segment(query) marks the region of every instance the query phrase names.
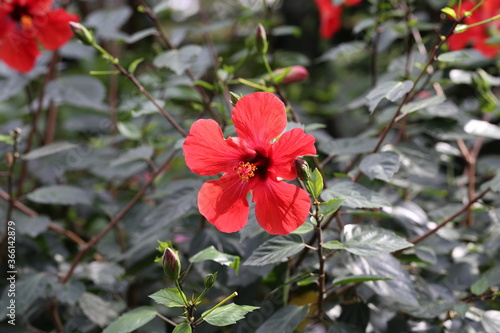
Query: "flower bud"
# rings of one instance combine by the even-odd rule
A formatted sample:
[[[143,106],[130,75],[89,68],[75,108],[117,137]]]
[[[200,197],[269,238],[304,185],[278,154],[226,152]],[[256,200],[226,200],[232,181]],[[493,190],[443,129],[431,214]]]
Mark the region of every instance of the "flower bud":
[[[308,71],[307,70],[304,66],[290,66],[292,67],[278,69],[273,72],[274,76],[275,77],[282,73],[286,70],[288,70],[288,71],[282,81],[283,84],[289,84],[302,81],[306,79],[309,75]]]
[[[163,255],[162,260],[164,271],[166,275],[170,280],[174,281],[178,280],[180,276],[181,264],[178,255],[170,248],[166,248]]]
[[[306,182],[310,179],[310,171],[308,163],[304,160],[300,158],[296,158],[295,160],[295,164],[298,178],[303,181]]]
[[[266,54],[268,49],[268,43],[267,39],[266,32],[263,26],[259,23],[256,30],[256,36],[255,34],[256,42],[256,47],[259,53],[262,54]]]
[[[81,24],[77,22],[69,22],[71,30],[72,30],[76,38],[80,40],[83,44],[91,46],[93,45],[95,41],[93,33],[86,28],[86,27]]]
[[[204,285],[205,289],[209,289],[212,288],[216,280],[217,274],[217,272],[213,273],[215,274],[210,274],[205,277],[204,281]]]
[[[230,92],[231,101],[230,101],[233,106],[235,106],[238,101],[241,97],[241,96],[233,92]]]

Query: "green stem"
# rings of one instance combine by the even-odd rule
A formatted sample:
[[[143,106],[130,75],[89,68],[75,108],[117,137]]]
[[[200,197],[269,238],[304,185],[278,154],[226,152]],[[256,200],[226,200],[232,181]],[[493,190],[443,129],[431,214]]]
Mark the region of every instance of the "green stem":
[[[187,308],[189,305],[189,304],[184,293],[180,284],[177,278],[175,281],[175,285],[178,290],[180,293],[184,303]]]
[[[497,15],[488,19],[478,22],[473,24],[467,25],[467,29],[470,28],[471,28],[485,24],[492,22],[498,19],[500,19],[500,14],[498,15]]]
[[[273,83],[277,83],[275,81],[274,74],[267,59],[266,54],[261,54],[261,57],[264,64],[270,76]]]
[[[199,323],[208,315],[216,309],[221,306],[232,298],[238,295],[239,294],[235,291],[230,295],[216,305],[211,309],[209,310],[203,315],[194,323],[195,325]]]

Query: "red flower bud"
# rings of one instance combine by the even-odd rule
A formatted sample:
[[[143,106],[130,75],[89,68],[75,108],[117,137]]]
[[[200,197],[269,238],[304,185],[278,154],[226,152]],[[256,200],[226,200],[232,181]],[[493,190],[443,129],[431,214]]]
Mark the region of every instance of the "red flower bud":
[[[289,70],[285,77],[283,78],[282,83],[286,85],[287,84],[295,83],[296,82],[300,82],[306,79],[309,75],[308,71],[307,70],[304,66],[290,66],[292,67],[285,68],[281,68],[274,71],[274,77],[275,77],[286,70],[290,69]]]
[[[164,252],[162,260],[165,274],[170,280],[174,281],[179,279],[180,275],[181,266],[180,261],[178,256],[172,249],[168,248],[166,248]]]

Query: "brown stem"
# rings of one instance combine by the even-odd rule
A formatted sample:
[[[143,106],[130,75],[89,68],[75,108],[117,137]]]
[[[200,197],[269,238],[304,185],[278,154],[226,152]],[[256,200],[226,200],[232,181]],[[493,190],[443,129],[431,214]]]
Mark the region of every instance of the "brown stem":
[[[458,138],[457,143],[458,147],[467,163],[466,170],[468,177],[468,199],[469,201],[474,197],[475,193],[475,182],[476,162],[476,158],[471,153],[465,144],[463,140],[459,139]],[[473,213],[471,207],[467,211],[465,220],[467,226],[472,226],[474,223],[474,218]]]
[[[153,175],[141,188],[131,200],[127,204],[110,222],[102,231],[88,242],[78,253],[74,259],[68,271],[60,283],[66,284],[72,275],[74,270],[85,254],[90,251],[93,247],[97,245],[102,238],[124,217],[135,204],[139,201],[156,178],[158,176],[169,166],[176,153],[179,152],[179,149],[173,151],[167,160]]]
[[[59,333],[63,333],[65,332],[63,323],[62,322],[57,309],[57,303],[55,300],[51,300],[49,305],[50,311],[51,316],[53,321],[56,328],[56,332]]]
[[[153,103],[160,113],[162,115],[166,118],[179,133],[185,137],[188,135],[173,118],[157,101],[144,87],[137,79],[134,74],[129,72],[123,67],[119,63],[115,63],[114,66],[136,86],[142,94],[146,97]]]
[[[51,81],[55,74],[56,68],[56,64],[58,63],[59,59],[57,52],[54,52],[52,56],[48,71],[44,78],[42,86],[39,93],[37,109],[34,113],[31,120],[31,128],[27,140],[26,147],[24,151],[24,154],[28,153],[31,149],[33,144],[34,137],[37,129],[38,120],[42,112],[43,108],[43,103],[45,96],[45,91],[47,84]],[[21,168],[20,176],[18,181],[17,190],[17,197],[20,197],[22,194],[23,185],[27,177],[28,160],[23,160]]]
[[[56,224],[52,222],[49,222],[48,227],[51,230],[67,237],[73,241],[79,246],[83,246],[87,243],[75,233],[71,230],[65,229]],[[14,199],[13,202],[14,208],[18,209],[27,215],[33,218],[37,217],[39,214],[19,201]],[[11,196],[6,192],[0,189],[0,198],[1,198],[7,201],[10,201]],[[100,254],[96,253],[93,257],[98,261],[104,261],[104,258]]]
[[[55,131],[56,127],[57,119],[58,108],[52,100],[49,105],[49,108],[47,113],[46,122],[45,134],[43,144],[47,145],[53,142],[55,135]]]
[[[414,93],[416,90],[417,85],[424,76],[428,69],[433,63],[436,59],[437,54],[442,45],[444,44],[448,37],[452,35],[455,28],[457,24],[461,23],[461,21],[455,21],[446,36],[440,36],[440,40],[429,57],[424,67],[419,74],[415,80],[411,89],[405,95],[402,100],[399,104],[396,111],[393,116],[390,122],[386,126],[382,132],[377,143],[375,147],[371,153],[377,153],[388,134],[391,129],[398,119],[399,116],[404,105],[410,101],[414,97]],[[361,177],[362,173],[360,170],[356,176],[353,181],[358,182]]]
[[[489,192],[491,188],[487,188],[473,198],[465,205],[456,212],[438,224],[435,228],[428,231],[422,235],[410,241],[412,244],[416,244],[427,238],[436,232],[461,214],[466,211],[476,202]],[[394,256],[409,248],[406,248],[393,252]]]
[[[322,221],[322,217],[319,212],[320,207],[320,203],[316,201],[315,204],[315,208],[316,230],[317,246],[316,250],[318,258],[319,263],[318,282],[318,292],[317,311],[316,318],[318,322],[321,322],[323,318],[324,306],[324,297],[326,293],[326,289],[325,284],[326,284],[325,261],[326,259],[323,252],[323,246],[322,227],[321,223]]]
[[[168,37],[164,31],[160,21],[158,17],[147,4],[144,0],[136,0],[138,4],[142,6],[144,12],[153,22],[158,32],[160,37],[170,50],[178,50]],[[204,89],[200,86],[194,84],[196,80],[191,70],[188,68],[184,71],[194,85],[195,90],[196,90],[204,102],[206,107],[212,115],[219,125],[224,126],[224,122],[216,111],[211,105],[211,100],[206,93]]]

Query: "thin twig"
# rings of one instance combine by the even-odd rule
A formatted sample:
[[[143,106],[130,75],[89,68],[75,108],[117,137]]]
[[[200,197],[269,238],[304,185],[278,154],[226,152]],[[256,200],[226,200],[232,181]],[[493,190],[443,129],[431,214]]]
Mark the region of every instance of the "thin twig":
[[[456,212],[444,220],[440,223],[434,228],[428,231],[422,235],[410,241],[412,244],[416,244],[427,238],[436,232],[443,227],[448,223],[466,211],[476,202],[489,192],[491,188],[487,188],[470,200],[467,204],[462,207]],[[409,248],[406,248],[393,252],[394,256],[398,254]]]
[[[61,282],[63,284],[67,283],[72,275],[76,267],[86,253],[90,251],[93,247],[97,245],[102,238],[127,214],[130,210],[143,196],[154,181],[155,181],[156,177],[163,173],[168,167],[174,157],[180,149],[174,150],[166,161],[141,188],[135,195],[126,205],[110,222],[102,231],[88,242],[78,253],[74,259],[68,271],[64,277]]]

